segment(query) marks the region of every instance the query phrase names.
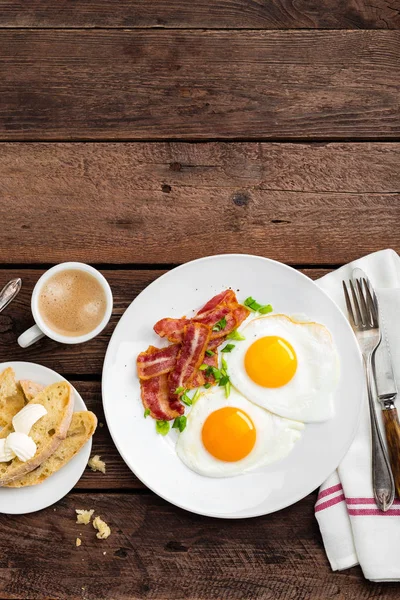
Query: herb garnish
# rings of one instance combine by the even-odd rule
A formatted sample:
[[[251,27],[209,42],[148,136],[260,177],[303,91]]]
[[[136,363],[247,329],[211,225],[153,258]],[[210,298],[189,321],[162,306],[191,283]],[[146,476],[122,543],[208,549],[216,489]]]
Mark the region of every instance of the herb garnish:
[[[225,317],[224,316],[221,320],[216,323],[212,329],[212,331],[217,332],[221,331],[222,330],[226,327],[227,322]]]
[[[170,424],[168,421],[162,420],[157,420],[156,423],[156,429],[157,433],[163,435],[163,436],[167,435],[170,429]]]
[[[176,428],[179,429],[180,432],[183,432],[186,427],[187,419],[185,415],[181,415],[181,416],[175,418],[174,422],[173,423],[172,428]]]
[[[267,314],[273,310],[272,306],[270,304],[266,305],[262,305],[258,303],[255,299],[250,296],[244,301],[244,305],[249,308],[255,312],[259,312],[261,314]]]

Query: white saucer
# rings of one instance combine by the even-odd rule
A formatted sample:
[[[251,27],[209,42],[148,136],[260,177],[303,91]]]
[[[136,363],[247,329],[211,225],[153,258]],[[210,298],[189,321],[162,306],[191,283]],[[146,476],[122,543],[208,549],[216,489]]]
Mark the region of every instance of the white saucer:
[[[92,442],[91,438],[76,456],[65,466],[41,484],[22,488],[0,488],[0,513],[7,514],[25,514],[34,512],[48,507],[55,503],[66,495],[76,484],[82,475],[90,457]],[[0,363],[0,372],[9,367],[13,367],[17,379],[28,379],[46,386],[61,380],[66,381],[65,378],[49,368],[34,363],[18,361]],[[86,410],[86,406],[76,389],[72,387],[75,401],[74,411]]]
[[[168,272],[150,285],[134,300],[120,320],[109,343],[103,370],[103,403],[107,422],[114,441],[125,462],[143,483],[162,497],[182,508],[203,515],[228,518],[252,517],[267,514],[293,504],[314,490],[335,470],[351,444],[357,428],[364,389],[364,378],[360,352],[351,327],[338,307],[312,280],[286,265],[264,258],[247,255],[220,255],[193,261]],[[202,476],[190,470],[178,457],[175,450],[176,430],[165,437],[156,434],[154,419],[144,419],[136,367],[136,356],[151,344],[160,347],[164,342],[153,332],[153,325],[163,317],[179,317],[201,307],[209,298],[229,287],[236,291],[240,302],[250,295],[263,304],[271,303],[275,311],[291,315],[300,313],[326,325],[332,333],[340,358],[341,375],[335,395],[335,417],[323,423],[309,423],[295,448],[285,459],[249,473],[229,478],[211,478]]]

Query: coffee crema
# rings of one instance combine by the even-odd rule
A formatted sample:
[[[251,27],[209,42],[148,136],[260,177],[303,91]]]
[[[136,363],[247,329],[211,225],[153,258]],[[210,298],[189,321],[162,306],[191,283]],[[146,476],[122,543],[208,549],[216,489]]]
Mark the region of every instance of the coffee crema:
[[[85,271],[77,269],[66,269],[55,274],[46,281],[40,290],[38,302],[39,313],[47,326],[53,331],[64,336],[76,337],[86,335],[95,329],[101,322],[106,312],[107,302],[105,291],[102,286],[94,276]]]

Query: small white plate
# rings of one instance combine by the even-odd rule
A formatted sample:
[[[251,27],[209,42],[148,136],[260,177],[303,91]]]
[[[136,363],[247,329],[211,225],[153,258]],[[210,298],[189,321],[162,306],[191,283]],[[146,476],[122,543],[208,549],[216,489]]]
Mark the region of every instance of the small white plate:
[[[190,262],[169,272],[151,284],[135,299],[122,317],[110,341],[103,369],[103,402],[108,426],[114,441],[125,462],[143,483],[162,497],[176,505],[196,513],[214,517],[239,518],[264,515],[293,504],[317,488],[336,468],[352,442],[357,427],[364,387],[364,378],[360,353],[351,327],[337,306],[312,280],[292,268],[272,260],[248,255],[220,255]],[[177,456],[174,446],[176,430],[163,437],[156,433],[154,419],[144,419],[136,367],[136,356],[151,344],[161,347],[162,341],[153,331],[153,325],[163,317],[179,317],[200,307],[215,294],[229,287],[236,290],[239,302],[250,296],[263,303],[271,303],[275,311],[291,315],[300,313],[326,325],[332,334],[338,350],[341,366],[341,374],[335,397],[335,417],[327,422],[306,425],[302,438],[285,459],[255,471],[232,478],[208,478],[191,471]]]
[[[91,438],[76,456],[72,459],[61,469],[39,485],[22,488],[12,488],[0,487],[0,513],[7,514],[25,514],[34,512],[48,507],[55,503],[66,495],[76,484],[82,475],[90,457],[92,442]],[[52,384],[65,379],[56,372],[46,367],[34,363],[18,361],[0,363],[0,372],[9,367],[13,367],[17,380],[26,379],[34,381],[45,386]],[[71,386],[73,390],[75,403],[74,411],[86,410],[86,405],[77,390]]]

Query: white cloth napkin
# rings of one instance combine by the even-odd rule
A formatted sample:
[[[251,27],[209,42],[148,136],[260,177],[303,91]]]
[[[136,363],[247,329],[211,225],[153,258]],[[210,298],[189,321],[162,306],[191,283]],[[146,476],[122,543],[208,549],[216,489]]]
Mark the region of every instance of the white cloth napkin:
[[[321,487],[315,507],[315,514],[319,525],[328,559],[333,570],[346,569],[359,563],[366,578],[373,581],[400,581],[400,500],[396,499],[392,507],[385,513],[378,510],[373,497],[371,474],[371,449],[370,426],[366,394],[364,394],[365,405],[362,411],[358,432],[348,452],[338,468],[324,483]],[[397,383],[400,390],[400,257],[392,250],[388,249],[374,253],[353,262],[319,279],[317,284],[327,292],[347,316],[341,282],[351,276],[352,269],[358,266],[367,274],[376,290],[381,314],[385,323],[391,351]],[[377,402],[376,411],[381,423],[381,410]]]

